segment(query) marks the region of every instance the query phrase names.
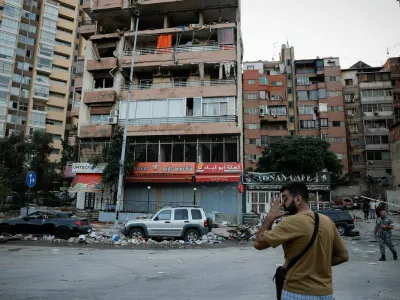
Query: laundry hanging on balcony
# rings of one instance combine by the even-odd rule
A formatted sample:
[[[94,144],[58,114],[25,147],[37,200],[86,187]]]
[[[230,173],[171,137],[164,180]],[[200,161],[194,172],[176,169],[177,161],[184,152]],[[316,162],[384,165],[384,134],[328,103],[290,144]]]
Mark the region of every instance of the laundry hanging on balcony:
[[[169,53],[171,52],[172,42],[172,35],[161,35],[158,37],[157,48],[157,53]]]
[[[218,29],[218,44],[223,45],[233,45],[234,43],[234,32],[233,28],[225,28],[221,29]]]

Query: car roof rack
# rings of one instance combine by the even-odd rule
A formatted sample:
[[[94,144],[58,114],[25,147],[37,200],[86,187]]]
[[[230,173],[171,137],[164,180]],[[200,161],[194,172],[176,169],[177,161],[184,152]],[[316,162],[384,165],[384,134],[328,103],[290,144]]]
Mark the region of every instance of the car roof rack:
[[[177,207],[182,208],[202,208],[201,206],[197,205],[177,205],[179,204],[175,205],[166,204],[162,206],[161,205],[160,209],[171,208],[179,208]]]

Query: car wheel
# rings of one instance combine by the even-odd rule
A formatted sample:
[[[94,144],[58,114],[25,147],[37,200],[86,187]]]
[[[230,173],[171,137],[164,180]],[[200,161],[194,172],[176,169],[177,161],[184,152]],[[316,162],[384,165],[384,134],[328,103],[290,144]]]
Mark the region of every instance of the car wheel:
[[[60,227],[56,229],[55,234],[54,234],[56,238],[61,239],[67,240],[71,237],[71,233],[69,229],[66,227]]]
[[[341,225],[337,226],[338,231],[340,235],[341,236],[345,236],[347,232],[347,230],[345,226]]]
[[[144,238],[144,233],[142,229],[138,228],[134,228],[129,231],[129,236],[130,238],[139,239]]]
[[[193,229],[190,229],[186,231],[185,236],[185,241],[188,242],[194,242],[198,240],[200,236],[199,232],[197,230]]]
[[[208,232],[211,232],[213,228],[213,219],[209,218],[207,218],[207,222]]]

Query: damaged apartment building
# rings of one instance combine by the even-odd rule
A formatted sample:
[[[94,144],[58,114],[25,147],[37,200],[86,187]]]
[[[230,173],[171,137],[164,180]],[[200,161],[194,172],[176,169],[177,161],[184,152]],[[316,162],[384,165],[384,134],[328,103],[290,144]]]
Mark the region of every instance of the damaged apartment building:
[[[240,27],[240,0],[194,0],[190,1],[166,0],[136,1],[94,0],[83,2],[84,25],[79,34],[86,39],[84,54],[81,53],[82,78],[79,108],[80,163],[86,163],[94,155],[100,153],[110,138],[113,126],[123,126],[126,114],[133,46],[136,29],[138,33],[132,89],[132,99],[129,110],[128,141],[133,147],[136,166],[124,183],[124,199],[123,210],[127,212],[154,210],[165,204],[201,204],[208,213],[214,212],[236,221],[237,216],[241,211],[241,198],[238,188],[242,166],[242,84],[241,80],[242,42]],[[90,174],[86,173],[75,176],[74,187],[78,192],[78,207],[85,208],[104,209],[105,200],[97,185],[86,183],[100,182],[102,174]],[[112,205],[113,199],[106,203]],[[138,28],[135,28],[139,17]]]

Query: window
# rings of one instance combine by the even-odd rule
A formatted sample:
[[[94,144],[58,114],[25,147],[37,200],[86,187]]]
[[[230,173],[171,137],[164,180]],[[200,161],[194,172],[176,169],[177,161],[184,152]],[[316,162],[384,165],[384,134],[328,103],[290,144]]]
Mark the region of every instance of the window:
[[[20,25],[20,30],[21,30],[32,33],[36,33],[37,31],[37,27],[35,26],[24,23],[21,22]]]
[[[30,115],[30,125],[39,126],[45,127],[46,123],[46,114],[41,113],[37,113],[32,111]]]
[[[248,108],[248,113],[251,114],[258,114],[259,110],[254,108],[250,108],[249,110]]]
[[[202,215],[200,210],[198,209],[191,209],[191,213],[193,221],[194,220],[200,220],[202,219]]]
[[[18,109],[22,111],[28,111],[28,104],[26,103],[19,103]]]
[[[370,98],[387,97],[392,97],[393,94],[391,89],[380,89],[382,90],[377,89],[375,90],[362,90],[361,93],[362,98]]]
[[[157,215],[156,220],[159,221],[166,221],[171,220],[171,210],[166,210],[162,211]]]
[[[255,145],[256,143],[256,139],[249,139],[248,142],[250,144]]]
[[[336,153],[338,159],[341,160],[343,159],[343,154],[341,153]]]
[[[63,122],[62,121],[54,120],[47,119],[46,122],[46,124],[56,126],[63,126]]]
[[[339,121],[333,121],[332,124],[333,127],[340,127],[341,126],[341,122]]]
[[[61,139],[61,135],[53,134],[51,136],[53,141],[60,141]]]
[[[91,122],[94,123],[106,123],[108,122],[108,118],[111,116],[107,115],[91,115]]]
[[[304,120],[300,121],[300,128],[303,129],[309,129],[317,127],[315,125],[315,121],[311,120],[307,121],[309,120]]]
[[[326,82],[329,82],[340,81],[340,76],[327,76],[326,78]]]
[[[12,78],[6,75],[0,75],[0,87],[5,88],[3,89],[8,89],[10,84],[10,79]]]
[[[388,151],[366,151],[366,157],[368,161],[381,160],[390,160],[390,152]]]
[[[345,84],[346,86],[353,85],[353,80],[351,79],[345,79]]]
[[[4,47],[0,47],[0,58],[2,58],[12,60],[14,59],[14,49],[12,49]]]
[[[334,137],[333,140],[334,143],[342,143],[343,141],[341,137]]]
[[[264,76],[261,76],[259,80],[260,82],[260,84],[264,85],[268,85],[268,78]]]
[[[62,80],[51,79],[50,82],[52,84],[63,85],[67,85],[67,82]]]
[[[38,97],[45,98],[47,99],[49,96],[49,90],[50,88],[51,87],[42,85],[36,84],[34,86],[34,95]]]
[[[312,105],[313,106],[302,106],[298,108],[299,112],[300,115],[313,114],[315,113],[315,109],[318,107],[316,107]]]
[[[259,124],[248,124],[248,129],[253,129],[251,130],[256,129],[257,129],[258,125]]]
[[[56,66],[53,65],[53,70],[56,70],[62,72],[68,73],[69,69],[68,71],[68,68],[67,68]]]
[[[249,100],[253,100],[257,99],[257,94],[253,93],[251,94],[246,94],[246,98]]]
[[[294,123],[295,122],[295,118],[294,117],[290,117],[290,123]]]
[[[10,19],[5,17],[2,21],[1,26],[2,29],[15,33],[19,32],[18,31],[18,21],[16,20]]]
[[[351,142],[351,146],[359,146],[360,144],[360,140],[358,139],[352,139]]]
[[[60,113],[64,112],[64,107],[60,107],[51,105],[47,105],[46,109],[48,110],[46,111],[62,112]]]
[[[343,106],[329,106],[328,109],[329,107],[329,111],[336,112],[343,111]]]
[[[320,119],[320,127],[328,127],[328,119],[324,118]]]
[[[353,155],[352,158],[352,162],[360,162],[361,160],[361,156],[359,155]]]
[[[15,46],[17,40],[17,36],[13,34],[5,32],[0,32],[0,43],[5,45],[14,46]]]
[[[272,82],[272,86],[282,86],[283,84],[283,83],[279,81],[274,81],[276,82]]]
[[[62,59],[69,60],[70,57],[67,55],[59,53],[54,53],[54,57]]]
[[[58,8],[54,7],[55,6],[47,5],[46,3],[44,11],[44,16],[48,18],[57,20],[58,18]]]
[[[319,99],[323,99],[327,97],[327,93],[325,88],[321,89],[318,90],[319,98]]]
[[[26,11],[27,10],[22,10],[22,17],[28,19],[35,21],[39,20],[38,19],[38,16],[34,13]]]
[[[288,94],[292,94],[293,91],[292,88],[288,88]]]
[[[248,65],[247,68],[247,70],[254,70],[254,65]]]
[[[9,74],[13,73],[12,72],[12,63],[7,62],[3,61],[0,61],[0,73]]]
[[[25,125],[26,123],[26,117],[24,116],[19,116],[8,114],[7,119],[8,122],[19,125]]]
[[[61,93],[51,92],[50,91],[49,96],[52,97],[60,98],[64,99],[65,97],[65,95]]]
[[[174,220],[189,220],[188,211],[187,209],[176,209],[174,215]]]
[[[32,109],[37,111],[41,111],[44,112],[45,111],[45,107],[43,106],[33,105],[33,108]]]
[[[330,141],[329,134],[321,134],[321,139],[327,142],[329,142]]]
[[[55,44],[56,44],[67,47],[71,47],[71,43],[69,42],[57,39],[55,40]]]
[[[347,115],[350,116],[355,116],[356,112],[356,109],[354,108],[350,109],[347,110]]]
[[[328,91],[327,94],[328,97],[333,97],[342,96],[342,91]]]
[[[20,9],[18,8],[5,3],[4,5],[3,12],[4,16],[8,16],[13,17],[18,19],[20,16]]]
[[[255,80],[248,80],[248,84],[252,85],[255,84]]]
[[[298,76],[297,79],[297,85],[310,85],[310,81],[308,76]]]
[[[301,101],[305,101],[309,100],[308,97],[308,92],[306,91],[298,91],[298,100]]]
[[[355,95],[353,94],[346,94],[345,97],[345,101],[349,103],[350,102],[354,102]]]
[[[281,116],[285,116],[287,113],[286,106],[270,106],[269,109],[269,114],[272,115]]]

